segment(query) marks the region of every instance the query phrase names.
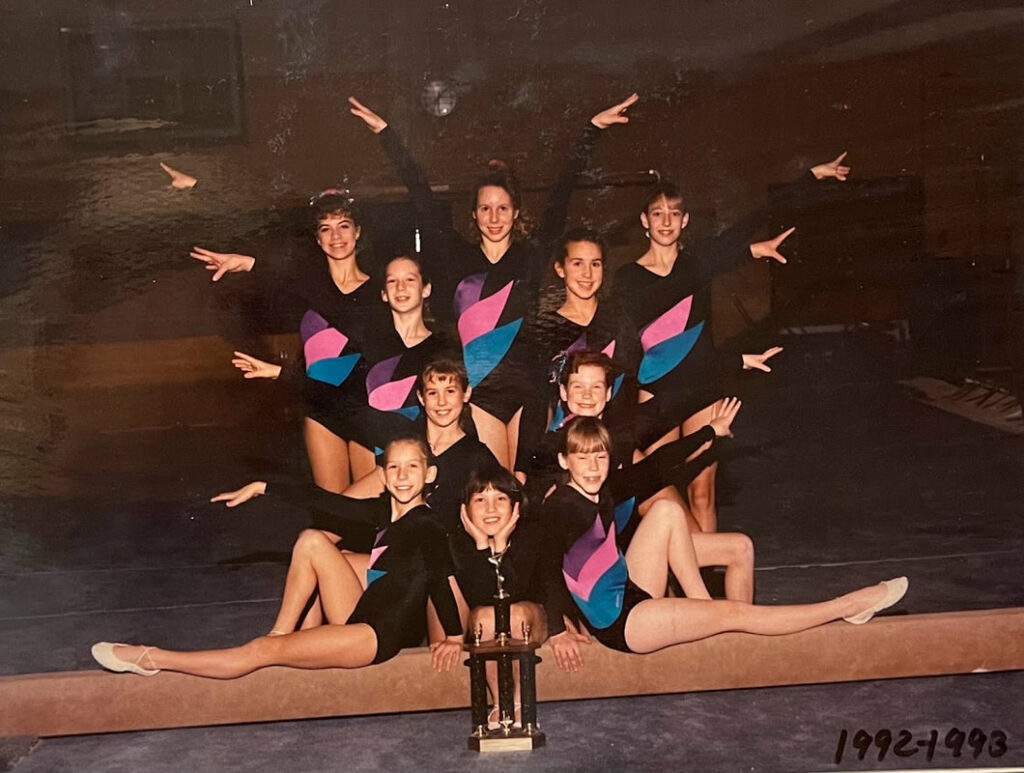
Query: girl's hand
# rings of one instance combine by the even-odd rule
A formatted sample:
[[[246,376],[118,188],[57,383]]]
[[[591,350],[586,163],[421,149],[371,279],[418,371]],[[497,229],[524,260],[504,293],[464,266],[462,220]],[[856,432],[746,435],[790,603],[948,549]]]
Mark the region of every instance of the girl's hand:
[[[457,662],[462,652],[462,639],[460,635],[446,637],[443,641],[431,643],[429,647],[431,654],[431,663],[433,668],[440,673],[450,671]]]
[[[597,114],[591,119],[591,123],[598,128],[603,130],[615,124],[624,124],[629,122],[629,118],[626,114],[627,109],[638,101],[639,97],[638,93],[634,93],[625,100],[602,111]]]
[[[730,397],[720,401],[713,406],[709,423],[717,437],[732,437],[731,425],[737,414],[742,404],[738,398],[734,397]]]
[[[772,368],[766,364],[767,360],[773,357],[784,350],[782,346],[775,346],[766,350],[760,354],[742,354],[743,370],[757,369],[766,372],[771,372]]]
[[[509,520],[494,536],[494,552],[501,553],[507,548],[510,535],[514,530],[519,519],[520,515],[519,503],[515,503]]]
[[[468,515],[468,512],[464,503],[460,508],[460,515],[463,526],[465,530],[474,541],[477,549],[480,550],[490,547],[490,541],[488,535],[472,522]]]
[[[281,373],[282,365],[267,362],[235,350],[232,363],[236,368],[243,372],[245,379],[262,378],[277,379]]]
[[[351,107],[349,112],[362,120],[376,135],[389,125],[385,119],[365,106],[354,97],[351,96],[347,99]]]
[[[231,508],[248,501],[253,498],[265,494],[267,485],[265,481],[254,481],[234,491],[220,493],[209,500],[212,503],[224,501],[227,507]]]
[[[223,275],[227,273],[247,272],[252,271],[256,258],[247,255],[215,252],[195,245],[190,253],[190,257],[206,263],[206,270],[215,272],[212,281],[216,282],[220,280]]]
[[[579,671],[583,665],[582,653],[580,649],[580,644],[591,644],[590,636],[583,634],[567,630],[560,633],[547,640],[552,650],[557,665],[564,670],[571,673]]]
[[[786,258],[779,253],[778,249],[782,242],[797,229],[793,227],[783,232],[773,239],[765,241],[750,244],[750,252],[755,259],[770,257],[783,265],[787,262]]]
[[[181,190],[194,188],[197,183],[197,179],[192,176],[176,170],[160,161],[160,167],[171,177],[170,187]]]
[[[811,168],[811,172],[818,181],[827,178],[834,178],[840,181],[846,181],[847,177],[851,170],[851,167],[841,164],[848,153],[844,151],[837,158],[832,161],[817,165]]]

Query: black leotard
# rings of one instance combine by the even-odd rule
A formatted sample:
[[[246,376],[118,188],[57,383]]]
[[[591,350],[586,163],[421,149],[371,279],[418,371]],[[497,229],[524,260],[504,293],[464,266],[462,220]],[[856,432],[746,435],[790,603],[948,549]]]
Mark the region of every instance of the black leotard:
[[[417,379],[427,364],[443,356],[447,357],[458,352],[457,345],[441,333],[434,333],[411,347],[406,347],[401,337],[396,331],[390,314],[385,313],[384,317],[371,327],[365,345],[366,362],[363,394],[365,398],[361,423],[365,425],[370,448],[378,453],[396,436],[414,431],[421,425],[415,423],[423,414],[416,392]]]
[[[510,602],[530,601],[543,605],[548,615],[559,615],[571,605],[560,571],[560,555],[552,548],[544,524],[529,518],[521,518],[511,536],[501,564],[504,591],[510,596]],[[450,537],[451,550],[456,564],[456,578],[467,602],[470,607],[493,605],[497,587],[495,568],[489,560],[492,554],[489,548],[478,550],[473,541],[465,531],[461,529]]]
[[[314,526],[342,536],[338,548],[371,555],[367,570],[367,587],[346,623],[365,623],[373,629],[377,638],[377,650],[373,663],[380,663],[392,658],[401,648],[418,645],[425,639],[427,598],[432,600],[445,633],[450,636],[461,634],[462,629],[457,607],[447,578],[453,571],[445,530],[429,507],[423,505],[413,508],[395,522],[390,520],[391,507],[388,495],[366,500],[352,499],[308,486],[271,484],[266,491],[304,504],[312,513]]]
[[[551,417],[547,427],[549,431],[558,427],[565,419],[565,408],[559,398],[559,382],[568,357],[576,351],[588,350],[607,354],[616,368],[611,377],[612,397],[606,408],[609,426],[619,420],[625,423],[631,422],[637,398],[636,378],[642,353],[638,334],[629,316],[624,313],[616,299],[610,298],[601,301],[589,325],[583,326],[567,319],[555,311],[541,312],[537,318],[534,335],[538,357],[538,368],[546,374],[547,389],[546,399]]]
[[[682,248],[667,276],[661,276],[634,262],[622,266],[616,273],[613,291],[638,331],[641,339],[642,355],[638,371],[638,387],[653,394],[654,398],[637,407],[637,436],[642,448],[720,398],[721,391],[716,382],[714,368],[715,354],[710,327],[711,308],[710,285],[715,276],[730,271],[751,260],[749,247],[755,232],[767,219],[767,211],[759,210],[707,242]],[[809,173],[775,193],[778,200],[796,202],[815,178]]]
[[[688,463],[685,459],[704,443],[714,440],[714,433],[709,425],[679,441],[664,446],[632,467],[611,471],[596,503],[569,484],[562,485],[544,502],[541,515],[562,556],[562,572],[568,591],[592,634],[607,647],[629,652],[624,633],[626,620],[633,607],[651,595],[630,581],[624,553],[638,524],[637,505],[672,481],[680,467],[693,476],[703,463],[700,457]],[[559,632],[560,626],[549,621],[549,635]]]
[[[464,499],[464,489],[472,470],[498,464],[490,450],[474,435],[468,434],[438,455],[430,454],[430,463],[437,467],[437,473],[433,490],[428,495],[428,503],[450,535],[461,531],[460,506]]]
[[[340,437],[367,445],[370,440],[361,421],[361,409],[366,403],[365,380],[366,362],[364,354],[369,332],[380,327],[384,313],[378,291],[370,279],[348,294],[338,291],[325,263],[288,277],[267,278],[270,272],[265,273],[262,282],[271,291],[294,296],[296,304],[303,309],[299,327],[302,350],[299,356],[282,362],[281,380],[300,392],[305,404],[305,414]]]
[[[382,144],[409,189],[424,236],[424,253],[429,259],[438,316],[454,321],[463,350],[463,356],[473,393],[472,403],[507,423],[519,409],[535,398],[535,380],[525,376],[532,373],[531,343],[526,329],[534,318],[541,276],[548,262],[553,244],[563,230],[574,181],[587,163],[599,130],[589,124],[553,189],[541,223],[528,238],[514,241],[499,261],[491,264],[477,243],[469,242],[453,228],[443,208],[439,206],[424,174],[390,127],[379,133]]]

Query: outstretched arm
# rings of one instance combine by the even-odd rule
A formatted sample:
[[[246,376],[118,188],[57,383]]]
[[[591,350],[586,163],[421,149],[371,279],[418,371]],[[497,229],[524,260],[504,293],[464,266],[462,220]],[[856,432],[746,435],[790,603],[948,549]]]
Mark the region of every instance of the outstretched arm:
[[[195,177],[179,171],[160,161],[160,167],[171,177],[170,187],[180,190],[190,189],[196,186],[198,181]]]
[[[281,375],[282,369],[281,365],[265,361],[235,350],[232,364],[243,373],[245,379],[262,378],[276,379]]]
[[[769,240],[753,243],[749,245],[749,250],[751,255],[754,259],[771,258],[782,264],[788,263],[786,259],[778,250],[780,246],[797,228],[791,227],[778,235],[774,238]]]
[[[774,346],[759,354],[742,354],[742,370],[749,370],[755,369],[770,373],[773,369],[766,364],[768,360],[783,351],[783,347],[779,346]]]
[[[819,164],[811,168],[811,172],[817,180],[832,178],[845,182],[851,170],[851,166],[842,164],[848,152],[844,151],[832,161]]]
[[[265,494],[267,485],[266,481],[254,481],[236,490],[222,493],[216,495],[209,500],[212,503],[224,501],[228,508],[233,508],[254,498]]]
[[[251,272],[256,262],[254,257],[248,255],[229,253],[222,253],[195,246],[190,253],[190,257],[205,263],[206,270],[215,272],[211,280],[217,282],[227,273]]]

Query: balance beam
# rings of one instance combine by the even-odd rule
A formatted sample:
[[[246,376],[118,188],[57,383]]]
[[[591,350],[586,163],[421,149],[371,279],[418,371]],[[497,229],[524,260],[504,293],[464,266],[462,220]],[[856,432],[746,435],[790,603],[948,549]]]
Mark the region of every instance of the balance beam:
[[[539,650],[544,661],[538,670],[538,699],[547,701],[926,676],[1024,669],[1024,607],[878,618],[863,626],[834,623],[797,634],[774,637],[735,633],[724,634],[647,655],[625,655],[594,644],[585,648],[583,671],[570,675],[557,668],[547,647]],[[359,669],[303,670],[273,666],[234,680],[215,680],[168,672],[149,678],[94,670],[23,675],[0,678],[0,735],[54,736],[458,708],[468,706],[468,677],[462,668],[440,675],[429,667],[429,652],[422,648],[405,651],[385,664]]]

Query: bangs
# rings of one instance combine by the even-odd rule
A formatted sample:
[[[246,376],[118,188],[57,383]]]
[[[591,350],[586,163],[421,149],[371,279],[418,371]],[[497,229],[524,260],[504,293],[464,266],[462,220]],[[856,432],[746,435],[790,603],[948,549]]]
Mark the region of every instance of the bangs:
[[[604,424],[598,418],[581,416],[571,420],[565,428],[565,454],[582,453],[611,452],[612,446],[610,435]]]
[[[496,490],[508,496],[512,503],[521,503],[524,497],[521,485],[514,475],[495,464],[472,470],[464,489],[463,502],[468,505],[472,497],[489,489]]]

